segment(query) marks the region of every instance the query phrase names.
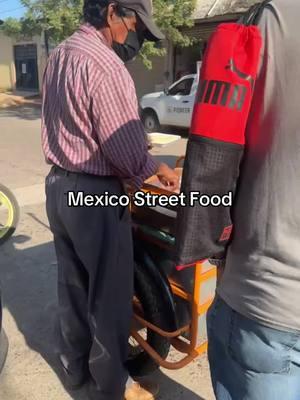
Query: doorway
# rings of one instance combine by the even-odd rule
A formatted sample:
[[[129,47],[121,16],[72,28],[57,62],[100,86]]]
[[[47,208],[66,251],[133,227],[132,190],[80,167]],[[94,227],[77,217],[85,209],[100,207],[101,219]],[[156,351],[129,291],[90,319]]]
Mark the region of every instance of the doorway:
[[[16,73],[16,90],[39,91],[38,69],[37,58],[37,48],[36,44],[29,44],[27,45],[18,45],[14,46],[14,53]]]

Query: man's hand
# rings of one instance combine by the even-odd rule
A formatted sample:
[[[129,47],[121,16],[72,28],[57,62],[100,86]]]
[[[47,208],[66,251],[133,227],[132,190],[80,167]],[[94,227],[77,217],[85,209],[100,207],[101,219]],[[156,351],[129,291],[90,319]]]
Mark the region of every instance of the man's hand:
[[[175,191],[179,189],[179,184],[180,180],[178,175],[177,175],[173,169],[172,169],[167,165],[163,163],[159,165],[159,168],[157,174],[157,176],[162,184],[171,191]]]

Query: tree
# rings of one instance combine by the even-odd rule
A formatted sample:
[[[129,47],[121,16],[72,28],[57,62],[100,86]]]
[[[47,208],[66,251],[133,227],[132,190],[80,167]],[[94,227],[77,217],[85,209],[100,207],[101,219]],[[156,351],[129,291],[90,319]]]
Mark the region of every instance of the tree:
[[[77,28],[81,22],[82,8],[83,0],[21,0],[21,2],[27,9],[25,15],[22,19],[18,20],[11,18],[6,20],[0,29],[4,31],[7,35],[17,37],[24,36],[28,37],[45,32],[47,37],[53,44],[57,44],[73,33]],[[192,15],[196,4],[196,0],[153,0],[154,10],[154,15],[157,23],[165,33],[168,40],[172,41],[174,45],[183,47],[191,45],[193,40],[181,32],[180,28],[187,27],[191,27],[193,23]],[[151,60],[152,56],[160,56],[165,54],[165,49],[157,47],[152,43],[146,42],[140,55],[145,65],[150,69],[152,65]]]

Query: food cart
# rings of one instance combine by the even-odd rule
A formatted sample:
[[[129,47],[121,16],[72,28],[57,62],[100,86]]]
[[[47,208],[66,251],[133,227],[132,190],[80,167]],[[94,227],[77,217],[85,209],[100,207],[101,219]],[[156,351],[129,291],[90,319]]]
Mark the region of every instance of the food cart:
[[[131,209],[132,217],[136,273],[135,284],[136,294],[134,298],[134,321],[130,339],[131,349],[128,365],[130,371],[133,376],[140,376],[152,372],[157,368],[161,367],[174,370],[182,368],[207,351],[206,315],[214,297],[216,285],[216,267],[206,262],[198,262],[185,268],[176,266],[172,257],[174,249],[177,210],[171,207],[136,207],[133,203]],[[144,192],[169,196],[175,194],[163,188],[157,177],[151,177],[142,188]],[[178,161],[176,169],[177,174],[181,177],[183,169],[181,165],[184,158],[182,156]],[[168,359],[172,347],[177,351],[178,356]]]

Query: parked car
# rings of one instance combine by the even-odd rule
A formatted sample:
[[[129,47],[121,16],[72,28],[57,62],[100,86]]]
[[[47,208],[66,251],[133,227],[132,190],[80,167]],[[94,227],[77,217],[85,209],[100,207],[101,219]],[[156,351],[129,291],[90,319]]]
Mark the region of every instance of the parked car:
[[[7,354],[8,348],[8,342],[7,337],[2,326],[2,308],[1,291],[1,287],[0,290],[0,374],[2,370],[3,369]]]
[[[172,126],[186,128],[190,127],[192,115],[198,84],[198,77],[197,73],[192,75],[186,75],[176,82],[168,89],[162,92],[151,93],[143,96],[140,102],[141,114],[142,120],[146,130],[148,133],[160,131],[161,126]]]

